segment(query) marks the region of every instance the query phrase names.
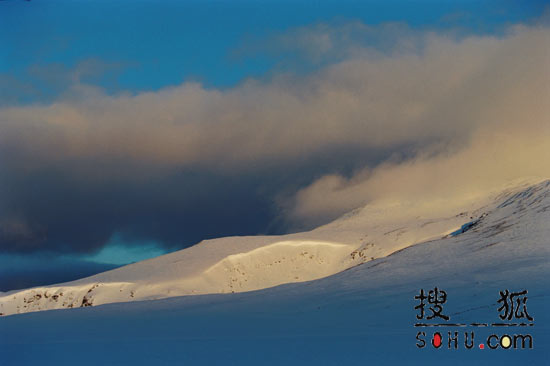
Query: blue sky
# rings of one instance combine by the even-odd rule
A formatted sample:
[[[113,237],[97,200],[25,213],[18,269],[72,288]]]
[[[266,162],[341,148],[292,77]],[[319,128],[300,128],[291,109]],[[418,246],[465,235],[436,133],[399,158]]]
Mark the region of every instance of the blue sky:
[[[523,69],[514,69],[507,60],[512,54],[536,61],[542,36],[530,27],[548,18],[548,1],[85,1],[5,0],[0,5],[0,263],[18,263],[10,268],[13,287],[35,283],[29,273],[41,273],[40,281],[58,280],[76,278],[83,270],[53,271],[54,263],[81,262],[86,274],[180,249],[209,238],[231,235],[277,234],[311,228],[367,202],[371,191],[361,191],[361,184],[375,167],[403,162],[422,156],[460,150],[485,122],[476,121],[477,115],[461,115],[462,111],[479,108],[479,99],[489,106],[497,99],[512,107],[517,99],[492,93],[503,89],[502,73],[510,75],[510,85],[526,79]],[[411,115],[422,109],[430,112],[416,121],[402,120],[398,110],[410,102]],[[458,113],[452,106],[458,100],[468,102]],[[510,31],[518,23],[530,30]],[[351,187],[355,195],[338,194]],[[536,54],[524,57],[515,49]],[[489,81],[472,86],[477,79]],[[372,85],[365,95],[364,85]]]
[[[234,85],[244,79],[261,77],[281,63],[281,55],[247,51],[248,46],[263,42],[270,35],[285,32],[292,28],[319,23],[342,23],[355,20],[371,25],[387,22],[403,22],[414,28],[444,29],[461,27],[465,32],[484,33],[498,32],[505,24],[527,21],[542,14],[546,1],[540,1],[284,1],[55,1],[34,0],[30,2],[12,0],[0,3],[0,20],[3,30],[0,36],[3,51],[0,60],[0,72],[32,85],[39,90],[34,93],[22,93],[20,100],[31,101],[43,98],[48,99],[64,90],[63,76],[81,68],[82,81],[103,87],[109,92],[154,90],[188,81],[198,81],[209,87],[223,88]]]

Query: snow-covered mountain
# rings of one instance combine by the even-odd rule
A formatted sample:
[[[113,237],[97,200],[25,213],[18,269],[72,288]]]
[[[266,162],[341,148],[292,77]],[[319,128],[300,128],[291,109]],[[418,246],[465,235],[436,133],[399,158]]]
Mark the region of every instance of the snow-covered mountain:
[[[158,299],[187,295],[243,292],[267,288],[287,283],[310,281],[330,276],[367,262],[383,263],[383,259],[411,246],[436,240],[453,243],[465,232],[476,233],[480,241],[472,241],[466,250],[478,250],[499,244],[498,240],[489,239],[502,233],[537,228],[530,235],[539,235],[544,223],[550,223],[550,180],[534,182],[530,180],[488,193],[481,193],[467,197],[434,200],[386,201],[375,202],[354,211],[329,224],[308,232],[278,236],[231,237],[204,241],[192,247],[79,280],[61,284],[0,293],[0,314],[7,315],[45,310],[94,306],[110,303]],[[489,256],[485,261],[492,264]]]
[[[550,292],[550,180],[508,187],[495,194],[420,204],[381,202],[356,211],[312,232],[274,238],[231,238],[209,241],[185,250],[71,283],[8,293],[1,300],[5,308],[23,311],[62,307],[60,292],[54,300],[54,291],[73,291],[74,310],[36,311],[15,316],[0,316],[0,365],[38,364],[43,365],[134,365],[138,364],[195,365],[363,365],[367,364],[416,365],[444,364],[469,365],[546,365],[550,359],[550,313],[548,309]],[[298,271],[304,278],[323,275],[319,263],[303,268],[309,261],[301,262],[293,267],[290,253],[301,257],[301,251],[313,252],[320,245],[318,256],[331,257],[326,272],[349,266],[354,267],[320,279],[231,294],[167,297],[166,289],[183,273],[189,281],[178,289],[184,294],[192,283],[197,291],[244,291],[250,281],[253,265],[243,259],[263,258],[258,267],[278,265]],[[446,290],[448,298],[443,308],[451,323],[489,323],[486,327],[415,328],[418,302],[414,299],[420,289],[429,290],[435,287]],[[526,306],[534,321],[527,327],[492,327],[490,323],[499,322],[499,291],[528,291]],[[487,338],[493,335],[531,336],[532,346],[490,349]],[[242,289],[226,274],[202,279],[208,268],[246,268]],[[283,277],[253,279],[255,286],[269,286],[292,277],[282,271],[267,273]],[[145,290],[166,298],[153,301],[135,301]],[[445,337],[442,347],[436,350],[429,341],[435,331]],[[469,349],[464,346],[464,332],[475,332],[475,347]],[[133,298],[115,286],[122,281],[136,290]],[[426,333],[426,348],[417,348],[419,330]],[[457,349],[446,337],[456,331],[458,335]],[[84,297],[89,295],[94,306],[81,308]],[[347,253],[325,244],[345,245]],[[304,242],[299,249],[288,243]],[[194,267],[182,269],[184,260]],[[102,302],[127,301],[98,306]],[[211,253],[215,258],[203,258],[204,253]],[[222,252],[225,243],[234,246]],[[190,260],[195,257],[201,259],[200,264]]]

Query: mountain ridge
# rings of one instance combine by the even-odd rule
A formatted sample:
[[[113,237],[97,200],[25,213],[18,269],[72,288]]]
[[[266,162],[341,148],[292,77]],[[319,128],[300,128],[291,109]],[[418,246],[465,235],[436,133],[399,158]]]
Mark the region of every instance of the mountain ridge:
[[[193,247],[67,283],[8,292],[0,295],[0,314],[7,315],[46,310],[94,306],[108,303],[159,299],[185,295],[227,293],[257,290],[287,283],[310,281],[326,277],[374,260],[384,258],[415,245],[432,240],[457,237],[481,230],[503,231],[512,228],[504,217],[512,216],[520,220],[527,210],[550,210],[550,180],[542,180],[537,183],[525,182],[485,196],[448,207],[424,202],[417,204],[413,202],[369,205],[309,232],[278,236],[234,237],[206,240]],[[491,217],[492,226],[487,223],[487,216]],[[470,223],[468,230],[459,231]]]

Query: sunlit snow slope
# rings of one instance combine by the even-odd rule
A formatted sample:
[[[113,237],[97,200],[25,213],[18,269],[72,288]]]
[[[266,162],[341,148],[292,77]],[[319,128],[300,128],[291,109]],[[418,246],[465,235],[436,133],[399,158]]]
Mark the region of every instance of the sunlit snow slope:
[[[463,198],[432,201],[376,202],[356,210],[333,222],[309,232],[280,236],[233,237],[204,241],[190,248],[123,267],[73,282],[0,294],[0,314],[5,315],[44,310],[92,306],[109,303],[164,298],[184,295],[241,292],[271,287],[285,283],[309,281],[329,276],[366,262],[380,263],[380,259],[413,245],[437,239],[450,240],[468,231],[496,233],[484,239],[483,245],[492,246],[499,242],[490,242],[490,237],[506,230],[514,230],[516,222],[546,217],[550,207],[550,180],[536,183],[531,181],[491,193]]]

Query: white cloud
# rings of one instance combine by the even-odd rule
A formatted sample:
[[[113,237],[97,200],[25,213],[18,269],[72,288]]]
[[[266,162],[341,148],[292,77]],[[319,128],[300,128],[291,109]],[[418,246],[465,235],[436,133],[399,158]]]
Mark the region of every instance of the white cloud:
[[[358,205],[380,197],[430,193],[453,194],[523,175],[550,175],[550,120],[549,29],[541,26],[515,26],[503,37],[475,36],[459,39],[427,33],[415,35],[413,43],[406,34],[393,46],[395,52],[377,53],[354,42],[349,43],[344,59],[306,76],[278,75],[268,82],[249,81],[228,90],[207,89],[198,84],[188,83],[156,92],[133,95],[106,96],[94,90],[83,98],[63,99],[52,105],[0,108],[0,148],[10,153],[10,164],[29,171],[49,165],[85,160],[120,161],[122,165],[145,164],[152,170],[197,165],[220,171],[252,171],[258,166],[272,162],[283,164],[343,147],[386,151],[406,145],[423,146],[414,159],[366,168],[350,180],[330,173],[299,192],[291,203],[285,202],[288,217],[303,222],[320,223]],[[323,28],[320,33],[301,31],[301,39],[312,39],[326,53],[334,49],[334,40],[345,39],[347,32],[333,37],[330,29]],[[97,167],[83,165],[78,171],[89,178],[97,175]],[[115,176],[128,173],[119,166],[110,173]],[[140,179],[134,171],[131,179]]]

